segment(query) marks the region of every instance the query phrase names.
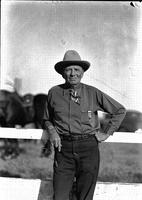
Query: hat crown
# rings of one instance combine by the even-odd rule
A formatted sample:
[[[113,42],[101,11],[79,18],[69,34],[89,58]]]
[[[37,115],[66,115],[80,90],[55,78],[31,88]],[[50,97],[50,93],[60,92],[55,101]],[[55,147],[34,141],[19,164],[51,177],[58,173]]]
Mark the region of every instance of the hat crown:
[[[63,60],[64,61],[81,61],[81,58],[79,54],[77,54],[79,53],[74,50],[68,50],[65,54]]]
[[[88,69],[90,65],[91,64],[87,61],[83,60],[82,61],[80,55],[74,50],[69,50],[67,51],[66,51],[65,55],[64,53],[63,61],[61,61],[57,63],[56,63],[54,67],[56,71],[62,75],[65,68],[72,65],[77,65],[83,68],[84,71],[88,70]]]

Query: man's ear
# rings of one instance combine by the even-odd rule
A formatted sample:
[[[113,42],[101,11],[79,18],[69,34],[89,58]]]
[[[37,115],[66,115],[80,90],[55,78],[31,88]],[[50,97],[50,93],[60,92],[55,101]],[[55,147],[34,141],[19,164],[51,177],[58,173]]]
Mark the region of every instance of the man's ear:
[[[84,70],[82,70],[81,77],[82,78],[84,74]]]

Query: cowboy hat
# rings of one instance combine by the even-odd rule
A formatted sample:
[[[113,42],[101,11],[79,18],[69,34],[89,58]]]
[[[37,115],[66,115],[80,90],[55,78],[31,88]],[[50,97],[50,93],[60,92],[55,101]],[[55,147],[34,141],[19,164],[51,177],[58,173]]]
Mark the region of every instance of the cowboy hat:
[[[71,65],[78,65],[82,67],[84,71],[88,70],[88,69],[90,65],[91,64],[87,61],[81,60],[81,58],[79,54],[74,50],[70,50],[66,51],[66,52],[63,58],[63,61],[61,61],[57,63],[56,63],[54,67],[56,71],[62,75],[63,72],[65,68]]]

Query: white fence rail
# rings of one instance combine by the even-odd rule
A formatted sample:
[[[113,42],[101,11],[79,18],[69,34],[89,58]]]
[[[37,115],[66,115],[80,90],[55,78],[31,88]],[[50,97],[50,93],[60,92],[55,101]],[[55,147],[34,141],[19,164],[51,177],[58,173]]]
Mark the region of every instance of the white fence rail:
[[[8,178],[0,177],[0,199],[3,200],[20,200],[38,200],[38,196],[40,188],[41,180],[37,179],[36,180],[32,180],[17,178]],[[141,200],[142,196],[142,183],[137,184],[133,183],[132,184],[116,183],[104,183],[98,182],[96,188],[94,196],[94,200],[127,200]],[[33,139],[40,140],[43,134],[45,134],[43,130],[41,129],[27,129],[5,128],[0,128],[0,138],[7,138],[28,139]],[[109,137],[105,142],[122,143],[142,143],[142,133],[137,133],[115,132],[114,135]]]
[[[44,131],[41,129],[26,129],[8,128],[0,128],[0,138],[9,138],[26,139],[35,139],[40,140],[42,136],[43,133],[44,135]],[[111,135],[105,142],[122,143],[142,143],[142,132],[138,133],[122,132],[115,132],[112,137]]]
[[[37,200],[38,198],[39,191],[40,187],[41,180],[37,179],[37,180],[26,179],[16,178],[10,178],[0,177],[0,199],[3,200]]]
[[[38,200],[38,196],[40,189],[41,180],[39,179],[30,180],[30,179],[10,178],[6,178],[0,177],[0,199],[3,200]],[[108,183],[110,182],[103,184],[105,183],[98,182],[96,186],[95,192],[94,195],[93,200],[141,200],[142,196],[142,184],[136,184]],[[46,199],[47,200],[51,200],[52,198],[51,196]]]

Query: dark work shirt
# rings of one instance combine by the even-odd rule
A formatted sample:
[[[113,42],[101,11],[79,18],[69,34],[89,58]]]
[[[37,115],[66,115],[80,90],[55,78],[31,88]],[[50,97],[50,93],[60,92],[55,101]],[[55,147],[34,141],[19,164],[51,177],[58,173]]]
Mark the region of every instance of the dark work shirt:
[[[94,87],[81,83],[77,89],[79,97],[79,103],[72,101],[70,95],[70,88],[65,84],[59,85],[54,87],[49,90],[43,120],[45,129],[53,125],[56,130],[58,134],[67,134],[65,135],[74,134],[93,134],[94,132],[99,130],[100,126],[98,115],[98,111],[103,111],[109,113],[112,117],[109,122],[104,132],[112,135],[119,127],[126,113],[125,109],[122,105],[112,98],[98,89]]]

